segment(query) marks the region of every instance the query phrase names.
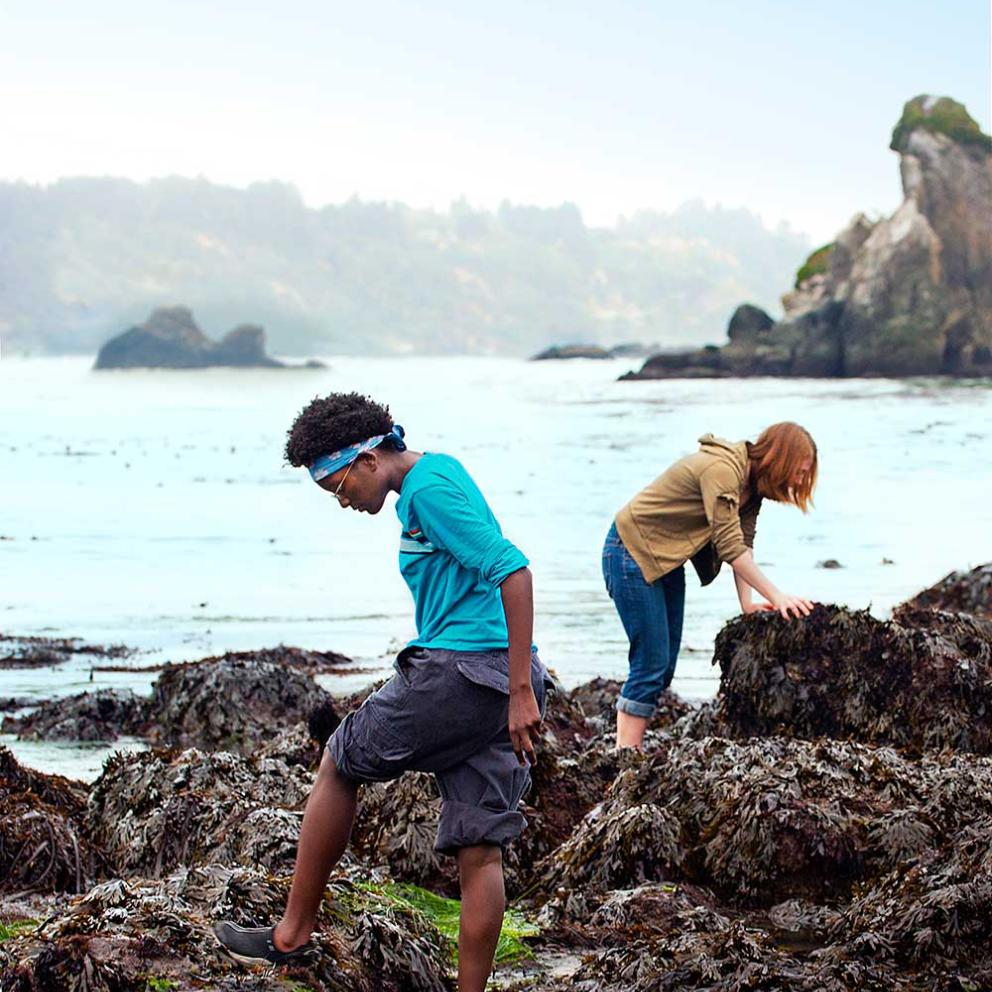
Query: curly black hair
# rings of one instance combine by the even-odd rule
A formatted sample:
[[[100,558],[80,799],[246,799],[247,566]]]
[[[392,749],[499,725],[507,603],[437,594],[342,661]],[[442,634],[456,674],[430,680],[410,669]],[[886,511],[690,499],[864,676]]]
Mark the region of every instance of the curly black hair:
[[[389,433],[394,425],[388,408],[363,395],[354,393],[333,393],[323,398],[316,397],[298,414],[287,434],[285,458],[293,467],[308,466],[318,457],[378,435]],[[382,446],[391,447],[390,440],[385,440]]]

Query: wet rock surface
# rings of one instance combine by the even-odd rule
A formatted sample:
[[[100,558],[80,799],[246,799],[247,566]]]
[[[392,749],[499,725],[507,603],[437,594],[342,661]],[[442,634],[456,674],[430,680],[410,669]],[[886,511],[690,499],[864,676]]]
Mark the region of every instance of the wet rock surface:
[[[541,926],[533,961],[503,972],[498,987],[536,992],[664,992],[982,990],[992,986],[992,757],[987,726],[991,625],[974,614],[926,608],[914,600],[887,623],[840,607],[820,607],[802,622],[757,614],[730,622],[716,641],[722,693],[699,708],[667,696],[642,753],[614,749],[613,707],[620,684],[602,680],[551,695],[526,810],[531,827],[505,855],[508,893]],[[0,969],[13,990],[277,989],[350,990],[452,989],[451,950],[429,918],[375,894],[386,879],[455,894],[455,862],[432,851],[440,803],[432,776],[417,774],[363,789],[350,852],[327,888],[312,957],[281,973],[236,966],[215,947],[208,925],[220,918],[253,925],[274,920],[285,902],[302,813],[323,742],[347,705],[324,700],[311,720],[286,721],[258,738],[230,733],[244,754],[212,749],[164,749],[112,758],[92,787],[26,771],[0,749],[0,867],[5,874],[0,922],[31,916],[42,923],[0,943]],[[61,855],[44,875],[14,874],[10,823],[23,825],[25,810],[59,818],[31,843],[55,838]],[[175,672],[166,697],[187,700],[201,723],[220,685],[207,667],[198,672]],[[61,828],[72,831],[84,859],[73,856]],[[234,673],[242,658],[215,659]],[[309,669],[282,665],[302,678]]]

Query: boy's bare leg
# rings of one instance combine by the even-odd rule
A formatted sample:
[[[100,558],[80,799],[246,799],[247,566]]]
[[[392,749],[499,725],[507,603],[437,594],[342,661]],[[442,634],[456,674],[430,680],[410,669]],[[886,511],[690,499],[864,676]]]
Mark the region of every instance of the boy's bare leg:
[[[332,757],[325,751],[313,789],[308,800],[302,824],[292,885],[285,912],[275,931],[273,942],[279,951],[289,951],[306,943],[310,938],[330,872],[345,851],[355,816],[357,800],[357,784],[339,774]]]
[[[649,721],[644,718],[635,716],[619,709],[616,714],[617,720],[617,726],[616,743],[618,748],[635,748],[639,749],[643,747],[643,740]]]
[[[483,992],[493,966],[493,960],[501,928],[505,905],[502,854],[499,846],[486,844],[460,848],[457,853],[461,892],[458,982],[459,992]]]

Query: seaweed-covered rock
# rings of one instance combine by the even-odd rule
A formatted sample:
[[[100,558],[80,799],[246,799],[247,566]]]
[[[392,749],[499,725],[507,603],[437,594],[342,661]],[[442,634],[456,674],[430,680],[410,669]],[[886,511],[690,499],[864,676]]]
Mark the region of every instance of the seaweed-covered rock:
[[[670,741],[619,775],[604,803],[592,809],[568,840],[537,868],[543,900],[564,891],[605,891],[653,881],[684,880],[707,886],[732,903],[758,906],[796,897],[820,901],[846,896],[854,883],[875,878],[931,848],[945,845],[963,828],[992,813],[992,759],[958,755],[926,756],[914,762],[890,749],[838,742],[813,743],[779,738],[744,742],[712,739]]]
[[[247,656],[226,656],[213,660],[165,667],[154,685],[149,710],[151,720],[150,737],[157,742],[174,746],[234,750],[249,753],[270,739],[274,731],[305,721],[314,707],[331,702],[331,697],[304,672],[275,660],[261,659],[253,653]]]
[[[23,717],[5,717],[2,726],[3,733],[16,733],[21,740],[47,740],[112,741],[123,735],[141,734],[146,728],[148,717],[148,701],[129,690],[103,689],[47,701]]]
[[[86,817],[89,835],[102,847],[120,872],[156,878],[179,867],[214,861],[259,865],[274,871],[292,870],[303,807],[314,778],[304,767],[268,757],[248,758],[225,752],[207,753],[193,749],[181,752],[159,751],[112,755],[90,792]]]
[[[721,667],[720,715],[730,735],[737,737],[780,735],[813,738],[821,736],[891,744],[918,749],[952,748],[980,753],[992,753],[992,623],[964,615],[905,609],[892,622],[879,622],[867,612],[818,606],[808,618],[788,622],[773,614],[754,614],[729,622],[716,638],[714,659]]]
[[[957,571],[951,572],[934,585],[919,593],[896,610],[894,615],[897,619],[908,611],[924,608],[950,612],[965,613],[992,620],[992,561],[967,571]]]
[[[183,990],[202,988],[247,992],[308,987],[316,992],[445,992],[452,987],[447,974],[451,957],[439,933],[420,914],[376,900],[341,875],[332,880],[312,940],[315,950],[299,963],[283,968],[277,980],[268,966],[245,967],[236,963],[222,951],[209,930],[212,923],[226,917],[244,925],[278,918],[286,901],[289,881],[248,869],[212,864],[179,871],[159,881],[114,879],[99,886],[31,933],[3,943],[4,987],[12,992],[53,992],[69,989],[103,992],[157,988]]]
[[[100,853],[91,845],[84,827],[86,787],[83,783],[26,769],[19,764],[7,748],[0,746],[0,890],[7,892],[26,890],[53,892],[81,892],[94,880],[100,865]]]

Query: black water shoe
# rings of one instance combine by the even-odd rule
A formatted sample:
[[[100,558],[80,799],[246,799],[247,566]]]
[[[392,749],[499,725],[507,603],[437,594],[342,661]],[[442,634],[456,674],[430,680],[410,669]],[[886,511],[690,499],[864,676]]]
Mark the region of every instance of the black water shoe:
[[[282,952],[277,949],[274,942],[274,927],[245,928],[227,921],[214,924],[213,930],[217,939],[231,957],[244,964],[255,964],[266,962],[276,965],[293,963],[301,960],[313,947],[312,943],[308,943],[290,952]]]

